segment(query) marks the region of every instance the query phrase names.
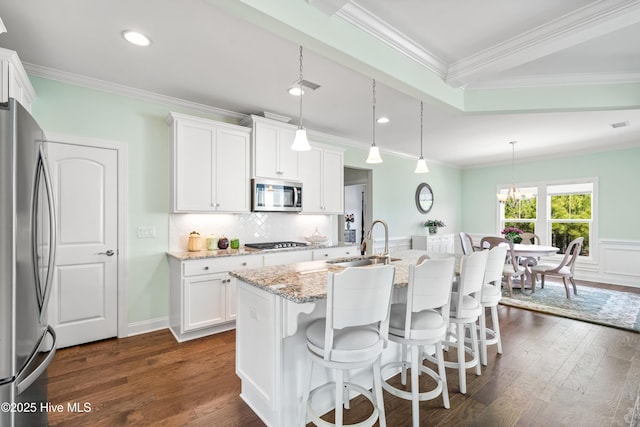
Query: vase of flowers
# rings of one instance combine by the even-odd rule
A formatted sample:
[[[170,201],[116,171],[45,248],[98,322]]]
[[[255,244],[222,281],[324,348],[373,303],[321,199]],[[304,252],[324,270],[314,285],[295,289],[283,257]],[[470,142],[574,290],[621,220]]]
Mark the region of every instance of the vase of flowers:
[[[438,228],[443,227],[445,227],[445,223],[439,220],[428,220],[424,222],[424,227],[428,227],[429,234],[436,234],[438,230]]]
[[[354,214],[346,214],[345,217],[345,221],[347,230],[350,230],[351,226],[351,223],[353,223],[355,219],[354,218]]]
[[[520,236],[523,232],[523,231],[517,228],[513,227],[506,227],[501,231],[501,235],[502,234],[513,243],[517,243],[515,241],[516,238],[520,238]]]

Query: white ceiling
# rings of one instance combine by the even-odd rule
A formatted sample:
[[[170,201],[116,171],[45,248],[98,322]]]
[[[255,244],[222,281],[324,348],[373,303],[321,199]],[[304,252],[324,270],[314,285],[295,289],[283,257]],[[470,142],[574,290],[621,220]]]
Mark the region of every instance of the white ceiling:
[[[0,46],[17,51],[29,74],[130,93],[131,89],[246,114],[268,111],[293,118],[292,123],[298,123],[298,100],[285,92],[298,77],[298,45],[304,44],[304,78],[323,86],[304,97],[304,124],[308,129],[339,136],[364,146],[372,142],[372,75],[377,79],[377,113],[391,117],[390,124],[376,126],[376,143],[385,151],[415,156],[419,154],[419,102],[425,100],[424,149],[427,160],[466,168],[511,160],[510,141],[517,139],[516,158],[523,159],[640,145],[640,94],[628,96],[636,103],[583,108],[578,101],[573,108],[518,108],[507,112],[466,112],[433,98],[427,89],[416,90],[414,83],[401,84],[386,71],[346,58],[337,41],[328,49],[326,40],[311,40],[311,33],[286,31],[263,13],[243,13],[257,2],[234,0],[0,0],[0,18],[8,31],[0,36]],[[640,73],[640,0],[538,0],[534,1],[486,0],[477,3],[460,0],[278,0],[296,3],[295,7],[330,27],[340,20],[402,52],[412,62],[446,83],[451,93],[512,88],[534,91],[539,87],[575,88],[577,100],[582,89],[612,91],[612,82],[639,93]],[[150,48],[137,48],[126,43],[119,34],[126,29],[139,29],[154,40]],[[609,124],[628,121],[629,127],[614,129]]]

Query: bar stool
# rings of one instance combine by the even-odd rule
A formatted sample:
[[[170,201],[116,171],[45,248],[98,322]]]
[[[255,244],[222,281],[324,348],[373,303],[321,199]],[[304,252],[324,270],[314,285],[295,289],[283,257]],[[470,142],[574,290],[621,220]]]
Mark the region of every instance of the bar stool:
[[[300,414],[300,425],[304,427],[308,415],[313,423],[320,426],[343,426],[343,404],[348,408],[349,390],[355,390],[372,402],[374,409],[368,419],[356,426],[372,426],[378,419],[381,427],[386,427],[380,367],[380,356],[387,344],[390,303],[395,271],[395,267],[391,265],[352,267],[338,273],[329,272],[327,279],[327,298],[326,316],[311,323],[306,330],[307,346],[307,360]],[[335,386],[335,424],[322,420],[313,408],[313,398],[316,393]],[[345,381],[345,375],[350,369],[369,368],[373,370],[373,393],[363,386]],[[310,391],[313,363],[333,370],[336,381],[323,384]]]
[[[385,371],[401,369],[401,384],[406,385],[406,369],[411,368],[411,392],[392,386],[387,380],[382,383],[384,390],[398,397],[412,401],[413,427],[419,427],[419,401],[430,400],[442,395],[444,408],[450,407],[443,353],[443,342],[447,332],[450,300],[455,258],[431,259],[423,255],[416,264],[409,265],[409,276],[407,302],[392,304],[389,325],[389,339],[402,346],[402,360],[388,363],[382,367],[382,377],[386,379]],[[435,345],[435,356],[437,360],[438,372],[422,364],[422,352],[427,345],[431,346]],[[436,380],[436,387],[431,390],[419,392],[419,376],[422,372]],[[407,359],[407,347],[411,348],[410,362]]]
[[[483,366],[487,366],[487,346],[497,344],[497,353],[502,354],[502,349],[498,316],[497,307],[502,295],[501,288],[501,283],[507,251],[507,246],[496,246],[489,250],[485,272],[481,298],[482,310],[479,321],[480,349],[480,360]],[[486,308],[490,308],[492,324],[492,329],[486,327]]]
[[[459,387],[462,394],[466,394],[466,369],[476,367],[476,375],[481,375],[477,328],[477,321],[482,312],[481,295],[488,255],[488,250],[481,250],[468,255],[463,255],[461,261],[461,270],[458,285],[458,290],[451,295],[450,326],[456,325],[455,333],[449,330],[447,339],[444,344],[448,347],[457,347],[457,362],[445,361],[445,367],[459,370]],[[465,338],[467,328],[469,332],[471,348],[467,346]],[[464,353],[469,353],[472,358],[468,362]],[[435,361],[432,356],[426,355],[428,360]]]

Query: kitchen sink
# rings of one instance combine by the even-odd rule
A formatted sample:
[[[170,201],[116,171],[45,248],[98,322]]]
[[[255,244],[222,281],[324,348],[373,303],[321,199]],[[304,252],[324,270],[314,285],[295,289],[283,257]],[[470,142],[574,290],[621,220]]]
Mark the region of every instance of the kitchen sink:
[[[372,265],[378,265],[401,260],[401,258],[388,257],[376,255],[371,256],[354,258],[343,258],[327,261],[331,265],[343,267],[356,267]]]

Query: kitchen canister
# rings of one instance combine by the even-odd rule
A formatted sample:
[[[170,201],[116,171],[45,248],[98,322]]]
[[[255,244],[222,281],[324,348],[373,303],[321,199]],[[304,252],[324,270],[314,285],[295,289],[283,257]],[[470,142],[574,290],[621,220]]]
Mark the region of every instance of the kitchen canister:
[[[218,248],[221,249],[227,249],[229,246],[229,239],[223,236],[221,236],[218,241]]]
[[[214,234],[210,234],[210,235],[206,237],[206,249],[209,251],[217,250],[218,248],[218,239]]]
[[[189,236],[188,241],[187,247],[188,251],[199,251],[201,248],[201,239],[200,234],[196,231],[192,231]]]

